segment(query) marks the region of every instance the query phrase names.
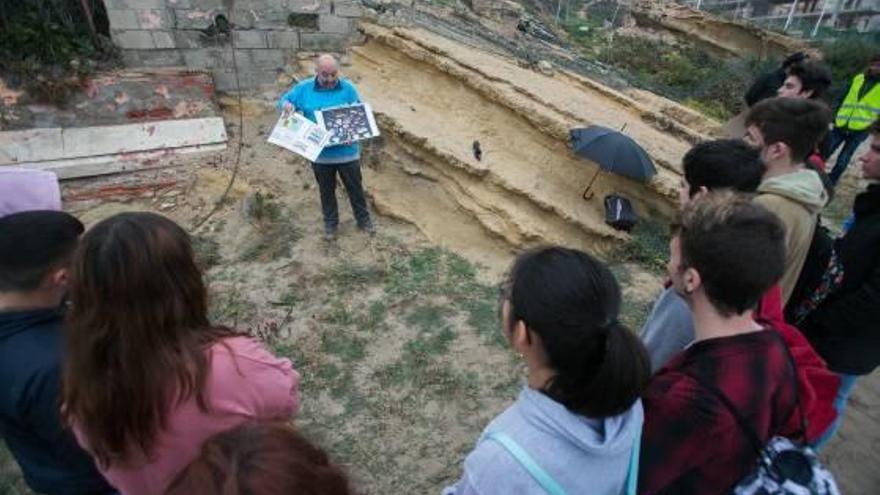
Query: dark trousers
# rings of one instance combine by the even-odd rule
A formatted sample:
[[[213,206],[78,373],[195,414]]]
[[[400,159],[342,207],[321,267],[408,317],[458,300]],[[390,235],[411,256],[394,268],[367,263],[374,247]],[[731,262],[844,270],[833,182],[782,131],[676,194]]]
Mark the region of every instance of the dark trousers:
[[[832,183],[836,185],[848,166],[856,150],[863,141],[867,138],[868,134],[867,130],[863,131],[852,131],[835,127],[828,136],[827,143],[827,147],[823,153],[824,158],[826,162],[842,143],[843,147],[838,157],[835,165],[828,175]]]
[[[348,195],[354,216],[360,228],[367,228],[373,226],[367,206],[362,184],[362,178],[359,160],[349,162],[338,164],[312,164],[315,177],[318,183],[325,231],[330,232],[335,231],[339,222],[339,218],[336,194],[337,174],[341,180]]]

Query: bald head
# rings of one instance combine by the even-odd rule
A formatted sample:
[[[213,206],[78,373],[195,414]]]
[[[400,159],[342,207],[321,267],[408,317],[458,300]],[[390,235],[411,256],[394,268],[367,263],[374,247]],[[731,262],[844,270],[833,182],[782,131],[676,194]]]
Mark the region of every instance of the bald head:
[[[319,85],[323,87],[332,87],[337,84],[338,76],[338,64],[336,59],[333,55],[327,54],[322,54],[316,58],[316,79]]]
[[[338,70],[338,63],[336,59],[333,55],[329,54],[322,54],[317,57],[316,61],[316,65],[318,70]]]

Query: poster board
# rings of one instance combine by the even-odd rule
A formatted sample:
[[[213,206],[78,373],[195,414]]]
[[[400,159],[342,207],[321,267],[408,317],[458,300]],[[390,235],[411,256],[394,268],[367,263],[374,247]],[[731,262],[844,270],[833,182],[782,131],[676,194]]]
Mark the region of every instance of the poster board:
[[[307,119],[301,114],[286,110],[285,109],[266,141],[294,152],[304,157],[313,163],[328,144],[331,137],[330,133],[326,131],[320,126]]]
[[[318,125],[327,130],[331,135],[328,146],[337,145],[364,140],[379,136],[379,131],[370,105],[366,103],[356,103],[358,104],[338,106],[316,111],[315,114]]]

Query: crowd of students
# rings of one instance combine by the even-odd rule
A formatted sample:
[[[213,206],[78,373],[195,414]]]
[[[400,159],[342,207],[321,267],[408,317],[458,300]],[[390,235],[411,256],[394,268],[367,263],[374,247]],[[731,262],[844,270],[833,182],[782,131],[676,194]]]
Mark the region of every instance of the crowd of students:
[[[672,223],[667,283],[639,336],[619,322],[622,292],[608,266],[587,253],[554,245],[529,251],[517,257],[502,288],[500,331],[527,366],[527,381],[515,402],[488,425],[463,463],[461,479],[443,490],[444,495],[531,493],[700,493],[726,493],[753,473],[762,450],[782,437],[819,448],[835,433],[854,382],[880,365],[880,167],[880,122],[870,126],[871,147],[860,159],[868,189],[856,197],[851,226],[830,245],[828,257],[812,257],[828,192],[818,173],[805,165],[831,122],[831,111],[813,99],[790,95],[757,102],[746,117],[746,138],[701,142],[684,156],[679,212]],[[117,493],[354,494],[345,473],[289,424],[299,408],[299,375],[289,360],[274,356],[252,337],[208,321],[206,289],[186,232],[169,219],[152,213],[121,213],[86,230],[76,218],[60,210],[57,192],[27,194],[46,187],[47,176],[9,169],[0,178],[10,191],[0,203],[0,432],[33,490],[51,494]],[[800,91],[810,91],[809,70],[799,69]],[[794,326],[785,309],[807,307]],[[806,272],[818,273],[818,283],[802,281]]]

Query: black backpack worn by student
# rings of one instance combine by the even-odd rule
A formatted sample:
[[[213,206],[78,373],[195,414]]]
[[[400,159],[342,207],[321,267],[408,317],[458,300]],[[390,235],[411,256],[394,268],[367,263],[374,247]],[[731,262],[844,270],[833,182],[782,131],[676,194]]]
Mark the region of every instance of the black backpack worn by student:
[[[793,291],[785,308],[785,320],[794,325],[798,325],[823,301],[833,292],[839,288],[843,281],[843,267],[834,249],[834,238],[825,226],[821,226],[821,220],[818,216],[807,255]]]

